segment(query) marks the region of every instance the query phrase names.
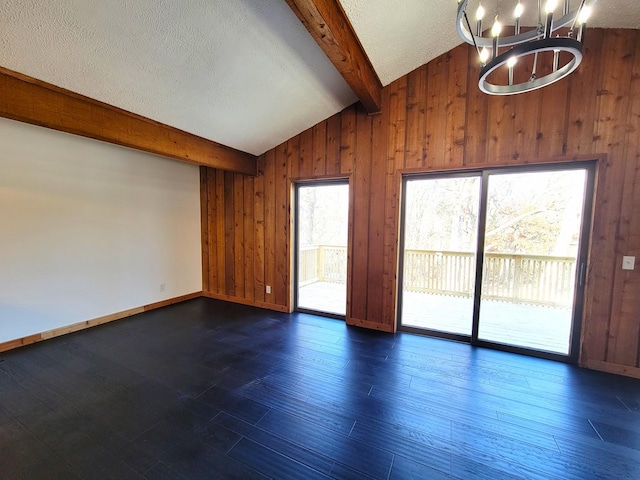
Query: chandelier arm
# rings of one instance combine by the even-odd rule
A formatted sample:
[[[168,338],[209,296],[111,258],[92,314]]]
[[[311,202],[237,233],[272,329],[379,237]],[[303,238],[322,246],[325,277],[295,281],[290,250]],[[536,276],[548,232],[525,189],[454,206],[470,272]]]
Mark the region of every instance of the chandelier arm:
[[[538,0],[538,25],[541,26],[542,26],[542,0]]]
[[[578,15],[576,15],[576,16],[573,23],[571,27],[571,31],[573,31],[575,28],[578,21],[578,18],[580,13],[585,6],[586,0],[581,0],[581,2],[579,7],[577,10]]]

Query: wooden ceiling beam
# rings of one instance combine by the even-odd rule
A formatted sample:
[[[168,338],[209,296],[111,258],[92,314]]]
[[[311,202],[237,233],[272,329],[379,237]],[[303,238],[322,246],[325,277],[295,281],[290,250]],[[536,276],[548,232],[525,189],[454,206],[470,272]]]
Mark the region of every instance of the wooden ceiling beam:
[[[168,157],[190,163],[250,175],[257,175],[257,157],[118,108],[10,70],[0,67],[0,117],[16,120]]]
[[[381,97],[382,85],[372,65],[343,9],[338,0],[286,0],[287,3],[334,65],[360,100],[369,114],[379,113],[381,109]]]

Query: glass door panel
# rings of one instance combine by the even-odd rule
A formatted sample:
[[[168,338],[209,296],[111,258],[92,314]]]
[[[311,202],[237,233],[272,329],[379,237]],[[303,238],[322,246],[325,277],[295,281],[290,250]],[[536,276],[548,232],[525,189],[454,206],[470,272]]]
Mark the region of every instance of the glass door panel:
[[[345,182],[328,181],[323,183],[303,184],[297,185],[296,200],[296,247],[296,309],[308,310],[342,316],[346,315],[347,245],[348,235],[349,185]]]
[[[476,272],[476,250],[481,177],[477,176],[449,176],[445,178],[409,178],[405,183],[405,196],[402,271],[401,326],[425,329],[457,335],[471,336],[474,301],[474,291]]]
[[[489,173],[487,177],[486,224],[484,234],[484,254],[478,329],[478,340],[547,352],[568,355],[570,350],[576,276],[585,194],[586,170],[575,169],[521,173]]]

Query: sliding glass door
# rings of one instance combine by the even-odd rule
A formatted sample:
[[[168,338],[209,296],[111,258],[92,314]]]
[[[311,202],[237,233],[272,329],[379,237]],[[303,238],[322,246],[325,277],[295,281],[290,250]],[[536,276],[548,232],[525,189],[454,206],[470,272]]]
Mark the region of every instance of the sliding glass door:
[[[485,341],[567,355],[571,341],[576,276],[579,271],[579,250],[584,202],[586,169],[541,172],[489,174],[487,188],[486,223],[484,230],[484,256],[478,339]]]
[[[402,325],[449,334],[471,335],[473,314],[476,264],[475,250],[477,241],[481,177],[477,174],[472,176],[429,177],[409,180],[405,183],[404,255],[402,281]]]
[[[431,334],[519,351],[534,351],[543,356],[571,358],[577,351],[580,311],[586,260],[586,237],[589,223],[593,173],[591,164],[578,164],[566,167],[493,169],[465,174],[408,176],[404,181],[404,193],[401,262],[400,325],[403,329],[425,331]]]
[[[326,181],[300,184],[296,185],[296,248],[295,303],[296,309],[342,316],[346,315],[347,244],[348,234],[349,194],[348,181]]]

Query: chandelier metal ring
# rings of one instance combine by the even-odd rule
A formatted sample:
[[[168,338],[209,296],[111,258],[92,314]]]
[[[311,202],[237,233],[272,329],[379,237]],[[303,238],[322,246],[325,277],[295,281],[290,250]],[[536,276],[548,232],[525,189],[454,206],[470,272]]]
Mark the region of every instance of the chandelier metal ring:
[[[464,16],[469,0],[461,0],[458,5],[456,26],[460,37],[467,43],[473,45],[475,36],[475,44],[481,48],[483,47],[492,48],[492,37],[479,37],[474,35],[468,30]],[[516,35],[500,37],[500,45],[505,47],[512,46],[525,42],[540,38],[544,35],[544,32],[540,32],[535,29]],[[568,26],[573,25],[580,12],[576,10],[552,22],[552,31]],[[590,1],[586,1],[584,5],[589,6],[595,3],[595,0]]]
[[[495,17],[493,28],[488,32],[483,30],[482,19],[486,12],[480,0],[476,13],[474,31],[466,11],[470,0],[458,0],[456,27],[460,38],[475,47],[480,58],[481,67],[478,84],[481,91],[493,95],[508,95],[522,93],[538,89],[556,82],[572,73],[581,64],[585,26],[592,7],[598,0],[580,0],[578,8],[570,9],[570,0],[547,0],[543,10],[543,0],[537,0],[538,21],[532,25],[530,14],[527,18],[526,31],[521,34],[521,19],[528,0],[513,0],[515,8],[512,15],[502,13]],[[522,78],[522,74],[514,75],[515,70],[522,71],[526,64],[518,63],[517,58],[535,55],[529,77],[528,81],[514,84],[514,76]],[[538,60],[549,54],[542,52],[553,52],[553,71],[540,77],[536,76]],[[488,77],[499,68],[506,65],[509,70],[509,82],[504,84],[492,83],[502,79],[498,76],[489,81]],[[516,22],[512,30],[513,35],[500,36],[502,23],[499,19],[512,18]],[[559,61],[561,51],[570,54],[570,60],[566,62],[566,56],[562,57],[562,65]],[[558,17],[554,16],[558,3],[562,3],[563,7]],[[501,2],[499,7],[504,8],[506,2]]]
[[[538,89],[551,84],[563,78],[573,72],[579,65],[582,59],[582,44],[575,39],[563,37],[541,39],[536,41],[518,45],[498,56],[482,68],[480,72],[479,88],[485,93],[495,95],[509,95]],[[574,57],[562,67],[544,76],[529,81],[511,85],[503,85],[493,84],[487,81],[488,76],[497,69],[506,64],[512,58],[519,58],[544,51],[556,51],[569,53]]]

